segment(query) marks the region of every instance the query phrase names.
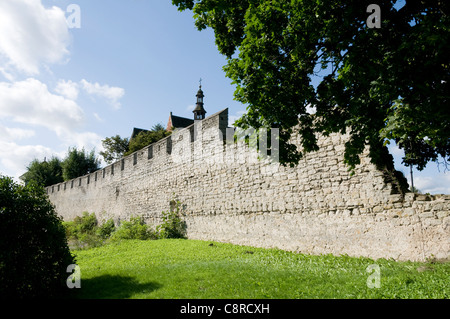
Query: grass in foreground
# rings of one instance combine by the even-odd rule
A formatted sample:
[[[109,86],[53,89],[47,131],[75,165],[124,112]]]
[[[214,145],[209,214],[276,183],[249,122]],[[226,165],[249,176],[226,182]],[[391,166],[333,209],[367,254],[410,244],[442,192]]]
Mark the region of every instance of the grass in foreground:
[[[427,263],[401,262],[380,259],[375,261],[367,258],[338,257],[329,255],[313,256],[293,253],[275,249],[263,249],[215,242],[177,239],[145,241],[135,240],[125,240],[100,247],[74,252],[81,271],[81,289],[77,289],[77,297],[82,298],[148,298],[185,299],[233,298],[248,299],[269,298],[273,299],[284,298],[290,299],[295,298],[450,298],[449,282],[450,262],[442,263]],[[367,267],[374,264],[380,267],[380,288],[369,288],[366,283],[371,273],[366,272]]]

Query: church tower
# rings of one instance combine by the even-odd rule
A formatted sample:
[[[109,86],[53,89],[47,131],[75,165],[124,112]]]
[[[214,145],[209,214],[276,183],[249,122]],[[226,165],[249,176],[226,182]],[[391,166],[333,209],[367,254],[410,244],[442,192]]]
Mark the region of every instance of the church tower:
[[[203,100],[204,96],[203,92],[201,88],[201,79],[200,82],[199,89],[196,95],[197,98],[196,107],[193,111],[194,115],[194,120],[201,120],[205,119],[205,116],[206,112],[203,106]]]

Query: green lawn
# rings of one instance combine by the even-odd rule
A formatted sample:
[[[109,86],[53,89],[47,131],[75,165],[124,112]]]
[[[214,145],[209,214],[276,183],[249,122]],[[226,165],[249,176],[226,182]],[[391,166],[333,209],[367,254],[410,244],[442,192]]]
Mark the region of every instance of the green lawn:
[[[111,243],[101,247],[75,251],[77,262],[81,270],[81,289],[77,289],[77,297],[82,298],[184,298],[188,299],[231,298],[251,299],[270,298],[450,298],[449,282],[450,270],[450,262],[423,263],[401,262],[380,259],[375,261],[367,258],[336,257],[330,255],[314,256],[299,254],[273,249],[264,249],[213,242],[177,239],[143,241],[135,240],[126,240]],[[367,280],[371,274],[366,271],[367,267],[374,264],[380,266],[380,288],[367,288]]]

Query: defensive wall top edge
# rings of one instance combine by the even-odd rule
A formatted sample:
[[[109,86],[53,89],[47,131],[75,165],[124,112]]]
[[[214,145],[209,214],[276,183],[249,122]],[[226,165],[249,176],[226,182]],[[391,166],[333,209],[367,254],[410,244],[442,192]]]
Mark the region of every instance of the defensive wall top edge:
[[[155,148],[159,146],[166,147],[166,149],[168,144],[172,139],[172,134],[159,140],[141,149],[121,158],[114,162],[94,172],[77,177],[70,180],[59,183],[46,187],[47,194],[52,193],[56,190],[59,191],[62,187],[60,186],[66,187],[63,185],[74,185],[76,180],[84,179],[88,179],[88,184],[92,176],[96,180],[95,174],[102,171],[110,171],[114,172],[114,167],[118,166],[125,161],[129,161],[133,160],[139,152],[147,152],[151,148]],[[179,129],[177,129],[173,132],[177,135],[181,135],[193,130],[193,129],[199,122],[203,122],[207,123],[211,122],[215,123],[216,128],[221,129],[225,129],[228,125],[228,108],[225,108],[217,112],[202,120],[197,120],[192,124],[186,127]]]

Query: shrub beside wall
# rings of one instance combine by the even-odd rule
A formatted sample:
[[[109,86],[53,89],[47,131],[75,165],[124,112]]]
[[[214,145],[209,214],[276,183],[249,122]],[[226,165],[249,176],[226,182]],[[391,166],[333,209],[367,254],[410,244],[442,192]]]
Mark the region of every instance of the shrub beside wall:
[[[176,202],[175,209],[167,212],[163,212],[162,223],[154,229],[145,223],[143,217],[133,217],[128,221],[122,221],[117,227],[112,219],[99,223],[94,213],[83,212],[82,216],[78,216],[72,221],[64,223],[67,238],[72,249],[81,249],[99,246],[108,242],[113,241],[130,239],[147,240],[151,240],[173,238],[185,238],[185,225],[180,216],[180,203]]]
[[[64,292],[68,292],[66,281],[68,275],[66,271],[68,266],[76,262],[70,252],[61,218],[57,216],[53,205],[49,202],[44,189],[32,182],[25,186],[15,184],[11,178],[0,176],[0,298],[42,298],[61,297]]]

